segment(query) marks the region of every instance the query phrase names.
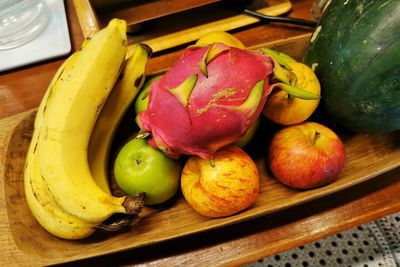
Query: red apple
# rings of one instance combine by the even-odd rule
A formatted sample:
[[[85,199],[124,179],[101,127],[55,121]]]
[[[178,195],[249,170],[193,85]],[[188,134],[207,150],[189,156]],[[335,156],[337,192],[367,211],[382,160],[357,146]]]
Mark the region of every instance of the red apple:
[[[259,173],[255,163],[240,147],[231,146],[221,149],[215,153],[215,157],[212,161],[203,159],[197,156],[191,156],[186,163],[181,174],[181,188],[184,196],[190,206],[199,213],[208,217],[223,217],[235,214],[251,206],[257,198],[259,192],[260,182]]]
[[[296,189],[309,189],[325,185],[333,181],[340,173],[345,163],[346,157],[345,148],[340,138],[330,129],[320,124],[313,122],[305,122],[303,123],[286,127],[276,133],[273,138],[270,145],[268,155],[268,163],[274,177],[284,184]]]

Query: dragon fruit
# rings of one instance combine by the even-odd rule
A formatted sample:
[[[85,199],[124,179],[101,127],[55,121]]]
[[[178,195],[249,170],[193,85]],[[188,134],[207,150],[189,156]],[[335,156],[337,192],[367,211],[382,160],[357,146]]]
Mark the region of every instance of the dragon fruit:
[[[149,95],[149,102],[147,110],[140,112],[137,118],[142,131],[151,133],[150,144],[164,151],[168,156],[176,158],[182,154],[197,155],[205,159],[212,159],[214,153],[220,148],[239,140],[256,121],[260,114],[267,98],[271,90],[270,81],[274,64],[272,58],[260,52],[256,52],[230,47],[220,43],[215,43],[204,47],[189,47],[177,62],[166,73],[163,77],[152,84]]]

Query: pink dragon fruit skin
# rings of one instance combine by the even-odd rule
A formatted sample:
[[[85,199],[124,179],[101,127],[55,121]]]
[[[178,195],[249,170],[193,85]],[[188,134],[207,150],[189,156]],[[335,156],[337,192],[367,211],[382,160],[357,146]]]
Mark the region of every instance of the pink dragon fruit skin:
[[[138,114],[139,123],[143,131],[151,132],[150,144],[161,149],[168,155],[176,158],[181,154],[196,155],[209,160],[218,149],[239,140],[258,118],[265,103],[267,97],[271,90],[269,82],[272,74],[273,64],[271,58],[261,53],[229,47],[223,44],[216,43],[205,47],[188,48],[178,61],[169,69],[163,77],[152,84],[149,95],[148,109]]]

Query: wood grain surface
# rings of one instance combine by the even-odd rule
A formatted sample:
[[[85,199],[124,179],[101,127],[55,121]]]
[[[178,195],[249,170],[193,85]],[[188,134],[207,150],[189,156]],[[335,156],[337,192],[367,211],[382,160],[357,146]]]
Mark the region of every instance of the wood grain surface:
[[[89,0],[73,0],[74,4],[74,7],[77,14],[78,19],[80,26],[85,38],[92,38],[94,34],[100,30],[101,26],[97,14],[93,8],[92,7]]]
[[[105,8],[101,8],[95,9],[96,13],[99,14],[99,20],[103,25],[107,23],[110,19],[117,17],[126,20],[129,25],[132,25],[159,18],[165,16],[171,15],[191,9],[214,3],[220,0],[199,0],[181,1],[177,0],[163,1],[158,1],[136,0],[128,4]]]
[[[33,129],[35,112],[31,112],[17,124],[10,138],[5,161],[4,187],[9,224],[13,238],[20,250],[26,253],[30,253],[31,261],[45,265],[67,262],[144,246],[155,244],[159,242],[211,230],[263,216],[301,204],[308,201],[337,192],[373,178],[394,169],[400,165],[400,132],[377,135],[359,135],[349,134],[341,136],[345,144],[348,159],[343,171],[336,181],[326,186],[311,190],[301,191],[293,190],[277,182],[267,171],[265,158],[270,136],[274,130],[274,126],[262,122],[254,143],[254,147],[247,150],[256,162],[261,176],[260,194],[252,207],[236,215],[217,219],[209,219],[198,214],[188,205],[182,196],[178,195],[174,201],[160,208],[146,208],[141,214],[141,219],[138,225],[120,232],[106,233],[99,231],[87,239],[80,241],[67,241],[56,238],[45,231],[32,216],[24,197],[23,174],[25,159]]]
[[[301,191],[293,190],[277,182],[268,172],[265,161],[268,145],[273,133],[280,128],[263,119],[255,138],[249,146],[247,150],[256,162],[261,176],[261,183],[260,194],[253,206],[245,211],[230,217],[215,219],[209,219],[194,212],[187,204],[183,197],[179,195],[168,206],[159,208],[146,208],[141,214],[141,222],[136,226],[117,233],[106,233],[99,231],[89,238],[82,241],[69,241],[61,240],[47,233],[36,221],[31,214],[25,200],[23,182],[23,174],[25,159],[33,129],[35,112],[31,112],[21,119],[14,130],[9,141],[5,161],[4,187],[9,225],[14,240],[21,251],[30,253],[32,261],[42,264],[55,264],[87,258],[155,244],[160,242],[215,229],[267,215],[328,195],[366,181],[394,169],[400,165],[400,132],[377,135],[358,135],[332,128],[339,133],[346,146],[347,161],[343,171],[336,181],[326,186],[312,190]],[[298,38],[294,38],[270,44],[259,45],[263,47],[273,47],[299,59],[310,37],[306,35]],[[329,123],[318,113],[313,119]],[[6,123],[1,131],[10,128]]]
[[[371,178],[382,171],[373,168],[367,175],[366,181],[329,195],[245,221],[194,234],[111,254],[75,261],[71,266],[114,266],[118,265],[175,266],[233,266],[256,260],[268,255],[295,247],[373,220],[400,211],[400,167]],[[10,225],[10,221],[15,218],[14,214],[25,214],[29,217],[23,209],[9,213],[22,205],[17,197],[8,194],[11,188],[18,188],[18,181],[5,184],[4,173],[16,170],[9,166],[5,167],[7,145],[16,125],[29,116],[37,106],[52,77],[65,58],[46,61],[0,74],[0,243],[1,247],[0,261],[3,265],[16,266],[33,266],[54,261],[55,255],[49,255],[46,244],[31,245],[36,243],[30,233],[37,231],[29,227],[25,228],[25,234],[16,239],[15,230],[22,226],[17,224]],[[311,32],[309,28],[288,26],[278,23],[263,24],[259,23],[243,29],[232,31],[247,47],[300,35]],[[61,247],[61,255],[69,254],[73,259],[82,258],[82,253],[88,257],[102,251],[104,242],[117,239],[125,233],[109,237],[96,233],[96,242],[84,241],[74,243],[75,253],[68,247]],[[168,68],[180,55],[182,47],[152,56],[149,67],[149,72],[155,72]],[[73,49],[78,49],[83,39],[81,29],[71,0],[66,0],[67,13]],[[293,7],[288,16],[310,19],[311,0],[292,0]],[[373,136],[368,143],[372,151],[367,153],[368,160],[364,160],[360,169],[369,168],[371,163],[386,155],[374,154],[374,150],[378,150]],[[398,137],[391,135],[393,145],[386,147],[392,152],[398,148]],[[46,258],[36,259],[36,252],[41,249]],[[344,134],[348,143],[358,137]],[[29,140],[29,134],[15,138],[21,140]],[[118,244],[113,244],[110,249],[120,250]],[[385,142],[387,137],[381,136],[377,142]],[[91,246],[87,254],[83,248],[88,245]],[[293,43],[286,48],[292,49]],[[176,205],[184,205],[177,201]],[[134,235],[127,238],[134,239]],[[80,246],[82,251],[76,250]]]
[[[112,18],[119,18],[123,19],[127,22],[129,34],[128,41],[131,46],[128,47],[127,58],[131,53],[133,43],[143,42],[152,47],[153,53],[162,51],[193,42],[209,32],[216,31],[228,31],[238,29],[258,22],[258,19],[244,14],[240,14],[236,11],[226,7],[222,1],[181,1],[177,0],[171,1],[137,1],[127,5],[120,5],[113,8],[101,9],[96,9],[90,5],[90,0],[74,0],[74,4],[80,26],[85,38],[91,38],[95,32],[107,25]],[[265,15],[276,16],[287,13],[292,7],[290,0],[275,0],[263,1],[250,1],[248,8],[255,10]],[[182,21],[188,22],[182,25]],[[197,18],[195,21],[191,18]],[[191,24],[187,24],[190,20]]]

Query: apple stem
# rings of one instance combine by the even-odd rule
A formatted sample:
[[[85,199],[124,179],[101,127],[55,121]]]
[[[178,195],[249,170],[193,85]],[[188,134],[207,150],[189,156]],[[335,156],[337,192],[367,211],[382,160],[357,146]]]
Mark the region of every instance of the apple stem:
[[[292,101],[295,97],[290,94],[289,93],[287,97],[288,103]]]
[[[209,160],[209,162],[211,167],[215,167],[215,163],[214,159],[213,159]]]
[[[316,142],[316,141],[320,135],[320,132],[316,131],[314,133],[314,137],[312,142],[313,146]]]

